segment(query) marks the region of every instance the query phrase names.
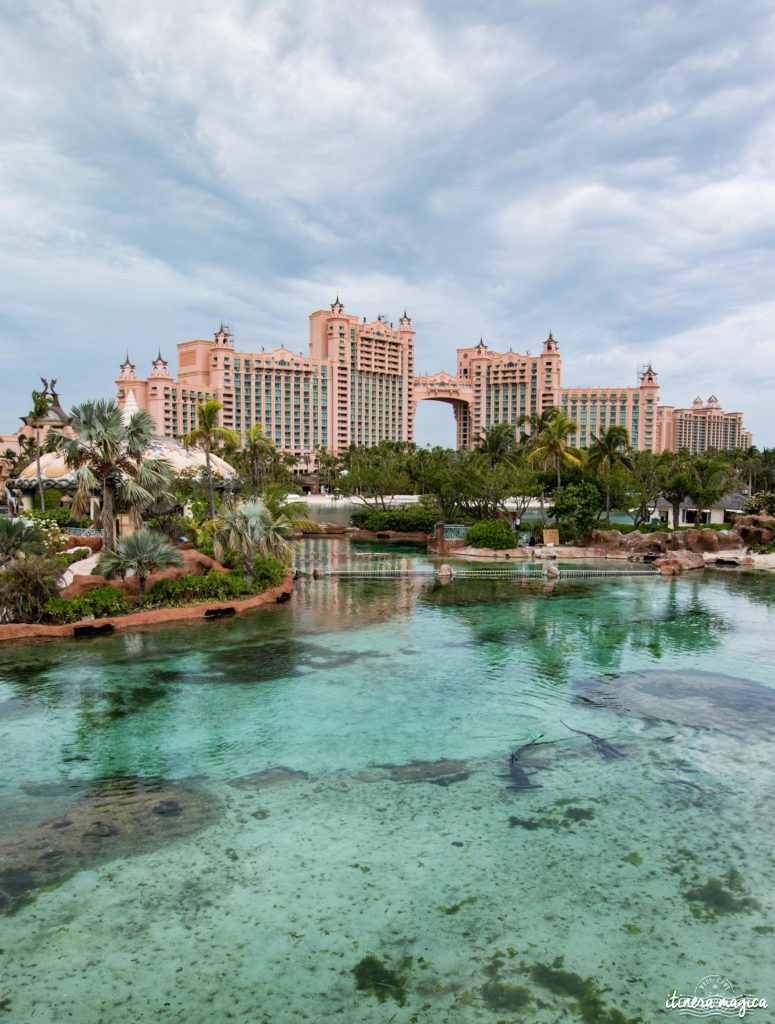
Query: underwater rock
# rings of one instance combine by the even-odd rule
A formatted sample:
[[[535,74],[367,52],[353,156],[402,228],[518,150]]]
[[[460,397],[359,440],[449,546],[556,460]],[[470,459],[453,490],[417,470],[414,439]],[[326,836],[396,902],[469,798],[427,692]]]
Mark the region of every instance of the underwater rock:
[[[717,673],[688,669],[681,671],[645,671],[623,674],[613,681],[607,680],[582,687],[585,700],[618,713],[721,732],[741,738],[749,738],[754,735],[765,737],[775,735],[775,691],[758,683]]]
[[[289,768],[284,766],[280,766],[228,780],[227,784],[235,788],[261,788],[269,786],[283,785],[304,780],[308,780],[312,777],[306,772]]]
[[[104,783],[68,808],[66,814],[34,826],[11,831],[0,837],[0,913],[13,913],[35,896],[38,889],[55,887],[80,870],[88,869],[112,859],[124,858],[155,849],[196,831],[216,820],[220,812],[219,806],[209,794],[188,783],[164,783],[157,780],[122,779]],[[160,806],[179,809],[160,813],[154,810]]]
[[[397,783],[419,783],[426,782],[443,786],[447,786],[455,782],[462,781],[470,775],[465,761],[459,760],[442,759],[434,762],[418,761],[403,765],[381,764],[358,774],[359,781],[375,782],[386,778]]]
[[[176,815],[181,813],[181,808],[178,802],[174,800],[167,799],[160,802],[152,808],[152,813],[162,815]]]
[[[89,830],[85,831],[82,835],[83,838],[94,837],[104,838],[114,836],[119,834],[119,829],[114,825],[98,821],[93,823]]]

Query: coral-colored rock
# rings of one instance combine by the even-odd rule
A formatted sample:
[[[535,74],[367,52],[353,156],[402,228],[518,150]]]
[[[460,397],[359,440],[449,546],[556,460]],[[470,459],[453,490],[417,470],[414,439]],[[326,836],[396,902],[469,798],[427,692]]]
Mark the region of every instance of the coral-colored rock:
[[[76,547],[86,547],[94,554],[100,552],[103,548],[103,537],[89,537],[63,534],[57,550],[61,551]]]
[[[633,556],[650,556],[662,554],[668,551],[667,533],[658,532],[647,534],[642,534],[636,531],[627,535],[623,538],[624,546]]]
[[[618,530],[592,530],[588,536],[584,538],[585,542],[589,545],[603,552],[622,549],[623,536]]]
[[[737,517],[730,533],[739,537],[742,544],[747,547],[753,544],[768,544],[775,536],[775,520],[770,516],[751,515]]]
[[[684,531],[684,543],[686,550],[703,553],[705,552],[712,553],[718,552],[720,547],[717,531],[707,528],[701,530],[691,529]]]
[[[110,623],[115,630],[130,630],[179,621],[193,621],[205,619],[209,610],[232,607],[237,615],[260,607],[287,601],[293,591],[294,583],[291,574],[287,574],[279,586],[248,598],[222,602],[207,603],[177,608],[165,608],[133,613],[127,615],[97,620],[89,624],[97,628],[106,623]],[[35,624],[0,624],[0,642],[13,640],[37,638],[57,639],[74,636],[74,630],[83,624],[73,623],[59,626],[51,626]]]
[[[184,562],[184,569],[182,574],[180,570],[172,570],[180,574],[203,575],[211,571],[223,574],[229,571],[220,563],[212,558],[194,549],[186,548],[180,551]],[[178,578],[160,575],[158,578]]]
[[[670,552],[654,560],[653,565],[664,575],[672,575],[678,572],[704,567],[704,557],[698,552],[687,551],[683,550]]]
[[[113,582],[100,575],[76,575],[73,579],[72,583],[62,590],[60,596],[68,598],[82,595]]]

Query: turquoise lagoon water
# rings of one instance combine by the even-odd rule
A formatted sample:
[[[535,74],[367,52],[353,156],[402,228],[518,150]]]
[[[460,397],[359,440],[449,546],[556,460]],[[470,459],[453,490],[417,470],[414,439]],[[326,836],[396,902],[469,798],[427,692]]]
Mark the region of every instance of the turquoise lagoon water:
[[[700,577],[544,582],[299,581],[292,602],[237,620],[68,643],[6,648],[0,667],[0,910],[0,1021],[157,1021],[595,1022],[660,1021],[669,991],[689,993],[709,974],[774,1001],[771,743],[775,729],[775,579],[765,574],[705,571]],[[427,562],[418,549],[305,540],[300,564],[403,565]]]

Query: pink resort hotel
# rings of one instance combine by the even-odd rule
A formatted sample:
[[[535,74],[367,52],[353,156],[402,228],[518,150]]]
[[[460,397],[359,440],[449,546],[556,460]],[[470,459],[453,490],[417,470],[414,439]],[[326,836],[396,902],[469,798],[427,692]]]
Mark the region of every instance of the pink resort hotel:
[[[411,441],[417,403],[423,399],[450,403],[457,422],[457,447],[471,446],[480,430],[507,421],[517,430],[518,418],[556,406],[578,425],[575,445],[584,448],[611,424],[626,425],[634,449],[658,451],[686,448],[693,452],[751,446],[751,435],[742,426],[742,412],[724,412],[714,395],[704,404],[698,397],[688,409],[659,405],[658,377],[650,365],[642,370],[636,387],[562,387],[559,346],[550,333],[537,356],[492,351],[481,341],[474,347],[457,349],[457,374],[414,375],[414,328],[405,311],[396,328],[381,317],[371,322],[346,313],[338,297],[329,309],[310,314],[309,357],[283,347],[266,352],[236,352],[228,329],[222,324],[212,341],[194,340],[177,344],[177,378],[172,376],[160,352],[147,378],[139,378],[128,354],[116,382],[119,405],[135,404],[153,414],[159,436],[180,437],[196,427],[196,404],[211,397],[223,403],[222,424],[240,433],[259,423],[277,447],[309,462],[318,448],[337,454],[352,444],[371,446],[383,440]]]

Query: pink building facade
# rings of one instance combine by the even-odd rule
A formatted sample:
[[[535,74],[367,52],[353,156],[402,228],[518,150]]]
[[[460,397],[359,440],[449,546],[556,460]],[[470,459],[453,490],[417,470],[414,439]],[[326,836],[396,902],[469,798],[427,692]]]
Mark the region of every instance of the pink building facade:
[[[371,447],[383,440],[412,441],[413,432],[414,328],[405,312],[396,328],[379,317],[370,323],[346,312],[338,297],[328,310],[315,311],[309,318],[309,356],[283,348],[258,352],[236,351],[229,330],[222,325],[212,341],[196,340],[178,344],[178,378],[173,378],[160,352],[147,379],[138,377],[128,355],[116,381],[118,402],[122,408],[132,391],[138,406],[152,413],[160,435],[174,437],[184,435],[196,427],[196,404],[213,397],[222,403],[221,424],[242,435],[257,423],[281,451],[290,452],[309,464],[319,448],[338,454],[352,443]]]
[[[541,413],[553,407],[559,409],[577,425],[577,432],[569,438],[571,444],[582,449],[593,443],[593,437],[615,424],[626,426],[634,448],[658,451],[657,419],[658,387],[657,377],[651,367],[644,370],[636,387],[602,387],[568,388],[561,384],[562,361],[556,341],[550,333],[538,355],[522,355],[512,349],[504,353],[492,351],[481,341],[476,347],[457,349],[457,375],[437,374],[419,377],[415,381],[415,404],[424,399],[449,402],[453,406],[457,423],[457,447],[472,446],[478,434],[497,423],[508,422],[519,436],[519,418]]]
[[[195,340],[177,344],[177,377],[173,377],[160,351],[147,378],[139,378],[127,354],[116,381],[118,402],[122,407],[130,396],[153,415],[160,436],[179,437],[196,428],[196,405],[212,397],[222,402],[221,424],[243,434],[257,423],[280,450],[294,453],[302,464],[311,465],[320,448],[337,455],[351,444],[369,447],[383,440],[413,441],[413,420],[420,400],[440,401],[451,405],[457,422],[457,447],[471,447],[482,430],[507,421],[519,435],[519,419],[557,407],[578,427],[569,442],[582,449],[612,425],[626,426],[633,448],[657,452],[687,447],[692,451],[751,446],[751,435],[743,429],[741,413],[724,413],[714,396],[705,406],[697,399],[690,410],[659,406],[658,376],[651,366],[643,368],[634,387],[563,387],[562,362],[557,342],[550,333],[537,355],[493,351],[483,344],[457,350],[457,372],[414,376],[414,330],[406,311],[395,326],[380,317],[370,322],[346,312],[338,297],[329,309],[316,311],[309,316],[309,356],[282,347],[268,352],[236,351],[229,330],[221,324],[212,341]]]
[[[701,453],[711,448],[720,449],[749,448],[752,444],[752,434],[743,428],[742,412],[724,412],[716,396],[712,395],[705,404],[698,396],[689,408],[677,408],[670,406],[659,406],[659,434],[662,450],[676,451],[684,447],[693,453]]]

